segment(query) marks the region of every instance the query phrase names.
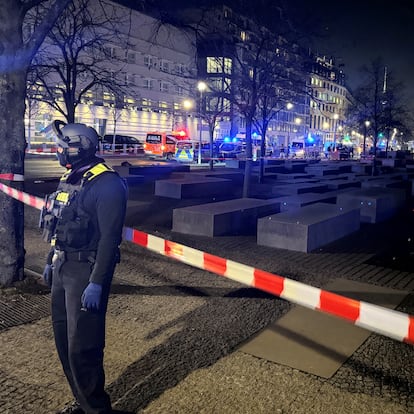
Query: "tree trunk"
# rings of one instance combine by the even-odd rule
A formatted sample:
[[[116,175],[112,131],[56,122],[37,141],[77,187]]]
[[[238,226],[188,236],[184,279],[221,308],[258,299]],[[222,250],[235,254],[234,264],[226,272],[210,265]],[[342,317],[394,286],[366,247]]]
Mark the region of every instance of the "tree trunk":
[[[209,170],[213,171],[214,167],[214,158],[213,160],[214,155],[213,151],[214,135],[214,127],[211,127],[210,125],[209,132]]]
[[[252,119],[246,119],[246,158],[244,178],[243,187],[243,197],[245,198],[249,197],[250,193],[251,181],[252,159],[252,141],[251,137],[252,125]]]
[[[40,0],[25,1],[11,0],[0,0],[0,173],[24,174],[25,138],[24,118],[26,89],[26,73],[32,57],[60,14],[70,0],[56,0],[50,3],[42,22],[40,17],[39,24],[28,43],[24,45],[22,36],[23,28],[24,12],[41,3]],[[23,203],[14,199],[0,191],[0,285],[8,286],[24,278],[24,207]],[[24,185],[20,182],[6,182],[10,186],[22,191]]]
[[[259,182],[261,185],[264,181],[264,168],[265,164],[266,148],[266,133],[268,126],[268,122],[263,122],[262,128],[262,134],[260,150],[260,161],[259,178]]]
[[[25,144],[24,117],[25,85],[26,79],[25,72],[21,69],[7,73],[0,72],[0,173],[7,173],[24,174],[24,152]],[[1,211],[0,222],[0,285],[8,286],[15,282],[24,278],[24,204],[0,191],[0,207]],[[18,182],[7,182],[6,184],[22,191],[23,185]]]

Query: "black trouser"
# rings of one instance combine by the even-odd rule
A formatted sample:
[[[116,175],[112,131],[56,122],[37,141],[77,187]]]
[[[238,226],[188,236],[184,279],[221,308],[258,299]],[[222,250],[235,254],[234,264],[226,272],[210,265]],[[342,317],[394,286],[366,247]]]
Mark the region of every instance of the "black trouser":
[[[95,312],[81,310],[81,295],[88,284],[92,266],[89,262],[67,261],[56,267],[53,275],[52,292],[52,318],[55,341],[58,354],[68,381],[74,396],[84,411],[88,414],[102,414],[111,412],[111,404],[108,394],[104,391],[105,377],[103,366],[103,360],[105,341],[105,319],[110,285],[103,286],[103,291],[100,310]],[[112,274],[114,269],[110,269]]]

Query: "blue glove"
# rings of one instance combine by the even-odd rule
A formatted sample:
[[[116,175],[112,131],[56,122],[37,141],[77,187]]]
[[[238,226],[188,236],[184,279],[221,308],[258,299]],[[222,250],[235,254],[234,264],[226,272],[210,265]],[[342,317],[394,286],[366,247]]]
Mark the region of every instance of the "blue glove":
[[[48,287],[51,288],[52,284],[52,282],[53,266],[50,264],[46,264],[44,269],[42,275],[43,280]]]
[[[82,307],[88,310],[98,310],[100,306],[101,297],[102,291],[102,285],[90,282],[85,289],[81,297]]]

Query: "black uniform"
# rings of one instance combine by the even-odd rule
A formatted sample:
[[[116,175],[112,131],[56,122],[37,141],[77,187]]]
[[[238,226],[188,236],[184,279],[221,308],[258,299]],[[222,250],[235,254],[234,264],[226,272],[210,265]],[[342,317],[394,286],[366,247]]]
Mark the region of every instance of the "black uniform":
[[[105,341],[105,318],[110,287],[115,267],[119,260],[119,251],[126,208],[127,192],[124,181],[99,158],[93,157],[77,166],[75,170],[70,170],[63,175],[57,191],[50,196],[48,202],[48,210],[52,223],[51,241],[53,248],[48,259],[53,264],[52,301],[52,318],[56,347],[66,376],[76,400],[87,414],[109,413],[111,409],[110,399],[104,389],[105,378],[103,366],[103,360]],[[102,285],[102,294],[99,310],[89,311],[82,309],[81,296],[90,281]]]

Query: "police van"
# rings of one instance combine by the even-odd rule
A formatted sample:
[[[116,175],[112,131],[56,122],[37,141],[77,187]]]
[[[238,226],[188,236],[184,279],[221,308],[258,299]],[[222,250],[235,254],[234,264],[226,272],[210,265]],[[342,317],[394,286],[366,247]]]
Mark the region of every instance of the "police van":
[[[182,162],[191,163],[197,160],[198,154],[198,143],[193,141],[187,140],[183,140],[181,141],[177,141],[175,149],[175,161]]]

